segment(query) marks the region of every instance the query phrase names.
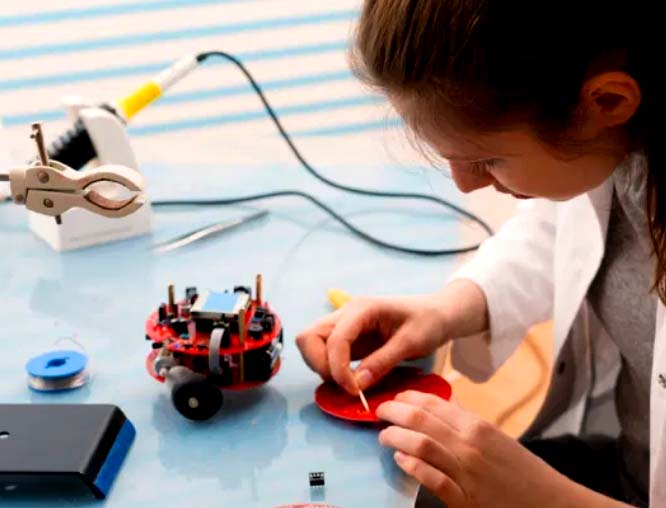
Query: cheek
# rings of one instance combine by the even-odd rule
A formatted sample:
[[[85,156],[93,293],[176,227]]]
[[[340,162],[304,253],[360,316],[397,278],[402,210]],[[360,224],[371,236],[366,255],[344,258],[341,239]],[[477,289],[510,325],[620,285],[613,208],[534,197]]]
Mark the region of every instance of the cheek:
[[[493,176],[501,187],[514,193],[524,195],[536,197],[548,197],[560,187],[563,182],[569,172],[559,163],[541,158],[529,160],[530,159],[507,161],[491,171]]]
[[[509,165],[507,164],[498,169],[490,170],[499,186],[511,191],[523,193],[532,192],[539,189],[543,190],[544,184],[544,168],[533,167],[529,171],[521,164]]]
[[[459,190],[465,193],[472,192],[472,191],[492,185],[495,181],[494,177],[488,174],[480,174],[472,173],[468,170],[462,170],[457,168],[452,163],[451,168],[451,174],[454,181]]]
[[[597,161],[583,158],[574,162],[568,162],[546,158],[540,158],[539,160],[527,161],[509,165],[493,172],[494,178],[504,187],[515,193],[557,200],[565,200],[587,192],[603,182],[612,171],[614,164],[601,164]]]

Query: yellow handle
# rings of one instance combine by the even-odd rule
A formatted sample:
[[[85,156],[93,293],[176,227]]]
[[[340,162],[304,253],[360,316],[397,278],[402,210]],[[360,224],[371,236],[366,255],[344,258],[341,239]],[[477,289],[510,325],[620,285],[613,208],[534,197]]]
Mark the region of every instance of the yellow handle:
[[[342,290],[334,288],[330,288],[327,293],[329,302],[336,310],[340,308],[351,300],[352,296]]]
[[[118,105],[122,112],[126,120],[131,119],[135,114],[161,96],[162,91],[160,86],[155,81],[149,81],[131,94],[118,101]]]

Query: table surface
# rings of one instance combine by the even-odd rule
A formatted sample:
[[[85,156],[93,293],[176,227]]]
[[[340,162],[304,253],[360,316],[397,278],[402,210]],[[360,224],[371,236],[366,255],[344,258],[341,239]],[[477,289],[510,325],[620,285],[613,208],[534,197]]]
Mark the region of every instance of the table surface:
[[[339,286],[354,294],[415,293],[437,289],[449,272],[453,261],[393,254],[365,244],[330,223],[320,212],[296,198],[260,204],[272,210],[266,220],[168,254],[153,254],[150,244],[209,222],[249,212],[240,208],[156,211],[154,235],[73,252],[55,253],[28,231],[23,209],[9,204],[0,207],[0,232],[5,246],[0,261],[3,339],[0,343],[0,391],[3,402],[64,402],[113,403],[120,406],[137,428],[137,438],[105,506],[183,506],[183,501],[200,506],[239,506],[263,508],[316,499],[344,508],[412,506],[415,487],[395,466],[390,452],[377,445],[377,429],[347,424],[324,415],[313,403],[313,393],[320,380],[303,364],[293,340],[294,334],[328,311],[326,288]],[[210,422],[194,423],[183,419],[172,406],[166,388],[148,377],[143,364],[150,347],[143,338],[143,323],[153,308],[166,298],[166,285],[172,281],[179,291],[192,284],[202,289],[221,289],[240,284],[252,284],[256,272],[264,273],[265,297],[280,315],[286,328],[283,370],[263,388],[243,393],[227,393],[224,408]],[[255,190],[300,184],[337,206],[360,225],[398,241],[419,245],[453,243],[459,235],[455,220],[424,212],[394,214],[389,204],[345,195],[315,185],[295,167],[256,167],[245,170],[241,179],[236,168],[160,166],[146,168],[153,196],[168,196],[187,184],[193,197],[239,193],[247,181],[261,182]],[[89,386],[66,394],[38,394],[27,389],[24,364],[30,357],[58,346],[57,339],[74,338],[90,356],[94,377]],[[384,173],[384,187],[426,190],[419,174],[387,168],[338,168],[341,174],[357,174],[359,183]],[[314,492],[308,487],[308,472],[319,471],[326,473],[326,489]],[[11,506],[46,506],[38,501],[11,501]],[[94,501],[70,499],[70,506],[96,505]],[[219,180],[230,182],[223,190]]]

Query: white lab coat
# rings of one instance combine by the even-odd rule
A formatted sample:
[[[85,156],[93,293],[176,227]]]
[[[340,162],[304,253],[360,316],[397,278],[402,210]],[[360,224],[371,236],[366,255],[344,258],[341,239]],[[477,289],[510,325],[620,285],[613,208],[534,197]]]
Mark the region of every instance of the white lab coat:
[[[470,278],[482,288],[487,298],[490,317],[490,330],[484,336],[454,340],[452,348],[452,360],[455,368],[472,379],[483,382],[515,351],[531,325],[553,318],[554,322],[554,369],[548,396],[527,434],[549,436],[581,432],[590,398],[614,404],[612,395],[620,365],[619,352],[586,300],[587,292],[603,257],[613,189],[612,178],[589,193],[559,204],[540,199],[521,203],[518,213],[508,221],[495,236],[485,242],[472,260],[456,273],[453,278]],[[657,307],[650,401],[650,508],[666,507],[666,378],[666,354],[666,309],[660,301]]]

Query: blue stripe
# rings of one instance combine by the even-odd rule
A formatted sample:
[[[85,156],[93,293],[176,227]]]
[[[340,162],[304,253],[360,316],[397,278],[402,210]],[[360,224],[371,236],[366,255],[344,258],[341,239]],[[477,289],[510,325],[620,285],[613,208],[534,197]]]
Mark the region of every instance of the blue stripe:
[[[175,93],[165,96],[158,101],[159,104],[169,105],[178,104],[189,102],[198,102],[212,99],[229,97],[255,92],[248,83],[241,85]],[[287,78],[266,81],[260,84],[264,91],[278,90],[310,85],[313,85],[353,79],[353,74],[348,70],[319,73]]]
[[[254,93],[253,89],[248,85],[231,86],[203,89],[184,92],[176,92],[161,98],[150,107],[165,105],[176,105],[186,103],[199,102]],[[286,89],[310,85],[314,85],[352,79],[352,73],[348,70],[337,71],[305,75],[292,78],[286,78],[267,81],[261,84],[263,90],[268,91]],[[43,110],[11,114],[3,117],[2,122],[5,127],[10,127],[20,125],[25,125],[38,121],[45,122],[62,120],[67,116],[61,107],[57,109]]]
[[[29,88],[37,88],[88,81],[109,79],[154,73],[161,71],[172,64],[174,60],[169,60],[128,66],[108,67],[75,72],[58,73],[0,80],[0,91],[11,91]],[[244,62],[279,59],[283,58],[342,51],[347,47],[347,41],[333,41],[322,43],[244,52],[235,55]],[[208,62],[203,65],[210,65]]]
[[[354,9],[280,18],[274,18],[255,20],[238,23],[206,26],[201,27],[116,36],[55,44],[42,44],[33,46],[17,47],[0,50],[0,60],[14,60],[49,55],[75,53],[93,51],[152,43],[235,34],[243,32],[284,28],[338,21],[348,21],[354,19],[358,12]]]
[[[171,9],[214,4],[247,2],[257,0],[157,0],[159,1],[139,2],[117,5],[112,4],[89,7],[27,13],[23,14],[0,16],[0,27],[9,27],[51,23],[72,20],[78,20],[137,13],[152,12]]]
[[[71,72],[55,74],[49,74],[4,80],[0,80],[0,91],[11,90],[16,90],[28,88],[36,88],[85,81],[99,80],[150,73],[156,73],[166,68],[171,62],[165,61],[128,66],[110,67],[75,72]]]
[[[317,128],[291,131],[289,135],[303,137],[328,136],[335,136],[346,135],[369,131],[381,130],[404,127],[404,122],[399,118],[386,118],[388,119],[363,122],[355,122]]]
[[[9,115],[2,117],[2,125],[5,127],[10,127],[18,125],[26,125],[35,122],[49,122],[63,120],[66,116],[65,112],[61,107],[60,109],[46,110],[35,111],[35,112],[20,113]]]
[[[129,420],[125,420],[97,476],[94,481],[94,485],[105,498],[119,472],[121,466],[136,436],[136,431],[133,425]]]
[[[215,126],[245,122],[265,118],[266,114],[263,108],[259,110],[217,115],[208,117],[190,118],[169,122],[151,124],[129,128],[128,133],[133,136],[139,136],[152,135],[185,130],[198,129]],[[369,95],[363,95],[347,98],[286,106],[275,110],[280,117],[296,114],[320,112],[358,106],[380,104],[384,103],[384,97]]]

